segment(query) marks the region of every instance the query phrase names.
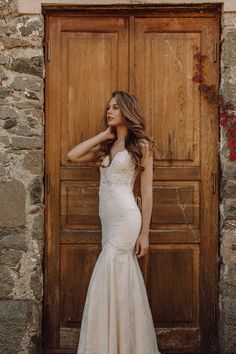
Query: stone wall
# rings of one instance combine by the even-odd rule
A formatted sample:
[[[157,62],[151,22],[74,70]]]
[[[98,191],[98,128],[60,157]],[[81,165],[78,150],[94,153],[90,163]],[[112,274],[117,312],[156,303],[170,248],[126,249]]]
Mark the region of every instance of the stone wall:
[[[43,259],[43,244],[44,234],[43,230],[44,192],[43,186],[44,164],[44,108],[43,104],[44,76],[43,40],[44,34],[44,23],[41,11],[41,2],[82,4],[105,3],[140,3],[140,1],[84,0],[0,0],[0,78],[1,82],[0,93],[0,121],[1,125],[0,144],[0,305],[0,353],[9,354],[27,354],[40,353],[43,288],[42,263]],[[220,213],[220,251],[222,259],[220,278],[220,296],[219,300],[220,314],[219,330],[221,354],[236,354],[236,195],[236,162],[229,162],[227,143],[222,130],[219,145],[219,155],[222,167]],[[236,104],[236,0],[225,0],[222,22],[221,73],[220,89],[226,100],[230,100]],[[143,0],[142,3],[217,3],[223,1],[159,0]]]
[[[220,275],[220,297],[219,301],[220,313],[219,334],[222,353],[230,354],[236,353],[236,161],[230,161],[227,146],[227,141],[222,129],[221,134],[221,140],[219,144],[220,148],[220,157],[222,170],[221,187],[221,197],[220,210],[221,220],[220,224],[221,228],[220,237],[220,250],[222,261]],[[221,71],[221,77],[220,90],[226,100],[233,102],[236,106],[236,12],[229,11],[224,13],[222,20],[222,30]]]
[[[42,15],[19,16],[16,2],[12,0],[0,0],[0,78],[1,82],[0,93],[0,122],[1,126],[0,141],[0,280],[0,352],[4,354],[29,353],[39,353],[40,343],[43,286],[42,269],[43,245],[43,202],[44,198],[43,181],[44,148],[43,146],[44,128],[43,99],[44,82],[43,49],[42,43],[44,34],[43,19]]]

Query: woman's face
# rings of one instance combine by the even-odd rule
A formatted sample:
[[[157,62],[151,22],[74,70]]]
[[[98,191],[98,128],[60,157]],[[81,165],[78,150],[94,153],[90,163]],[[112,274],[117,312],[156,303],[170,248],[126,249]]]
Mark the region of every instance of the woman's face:
[[[113,97],[109,102],[107,108],[106,114],[107,118],[108,126],[116,126],[122,124],[123,124],[122,116],[123,116],[117,103],[116,97]]]

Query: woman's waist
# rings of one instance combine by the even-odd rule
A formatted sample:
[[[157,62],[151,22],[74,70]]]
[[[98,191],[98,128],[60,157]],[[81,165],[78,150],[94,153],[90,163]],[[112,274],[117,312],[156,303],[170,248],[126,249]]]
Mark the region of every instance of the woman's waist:
[[[121,184],[117,184],[113,183],[115,184],[103,184],[99,186],[99,192],[100,194],[107,193],[119,194],[121,192],[125,192],[133,195],[133,185]]]
[[[99,193],[99,201],[100,207],[103,206],[108,209],[110,208],[113,210],[114,208],[129,209],[136,209],[138,210],[139,208],[136,202],[135,195],[134,197],[133,191],[129,192],[120,190],[117,194],[115,190],[110,193],[102,192]]]

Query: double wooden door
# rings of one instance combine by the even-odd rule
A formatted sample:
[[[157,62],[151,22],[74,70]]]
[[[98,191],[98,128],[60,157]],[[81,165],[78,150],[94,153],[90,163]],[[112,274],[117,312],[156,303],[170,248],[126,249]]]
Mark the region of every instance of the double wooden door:
[[[151,223],[149,254],[139,261],[145,281],[156,330],[158,344],[162,353],[218,353],[217,331],[218,279],[218,189],[217,181],[218,165],[218,118],[216,105],[205,99],[192,79],[195,74],[198,53],[208,56],[204,62],[204,74],[207,83],[217,87],[219,74],[219,58],[216,50],[219,42],[219,15],[216,9],[189,10],[135,9],[121,7],[116,9],[92,9],[69,12],[46,12],[45,58],[46,62],[45,191],[46,212],[45,216],[44,311],[44,353],[76,353],[83,308],[90,276],[101,248],[101,227],[98,215],[98,198],[99,172],[93,163],[74,163],[67,160],[67,152],[78,143],[96,134],[103,129],[102,114],[112,91],[117,89],[129,91],[137,95],[142,104],[148,133],[156,139],[160,154],[154,161],[153,208]],[[138,180],[134,194],[140,195]]]

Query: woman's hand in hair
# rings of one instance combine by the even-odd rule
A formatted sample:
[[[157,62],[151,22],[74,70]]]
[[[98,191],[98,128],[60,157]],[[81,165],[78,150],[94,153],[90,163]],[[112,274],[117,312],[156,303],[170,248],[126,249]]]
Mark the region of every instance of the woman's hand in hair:
[[[114,133],[113,134],[112,129],[109,125],[102,133],[104,136],[105,140],[115,139],[114,138],[116,137]]]

